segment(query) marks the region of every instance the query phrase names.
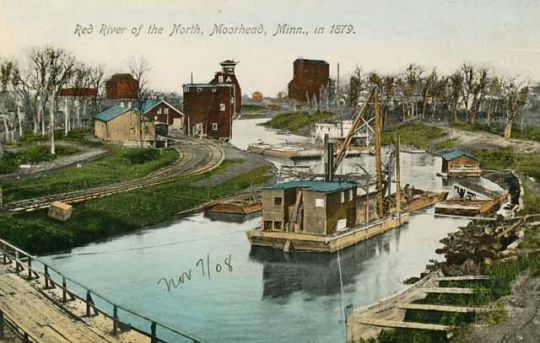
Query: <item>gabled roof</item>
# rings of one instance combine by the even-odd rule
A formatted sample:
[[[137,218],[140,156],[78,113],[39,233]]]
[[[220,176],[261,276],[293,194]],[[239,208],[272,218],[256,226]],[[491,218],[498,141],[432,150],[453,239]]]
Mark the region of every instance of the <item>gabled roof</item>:
[[[94,114],[94,119],[99,120],[105,122],[107,122],[121,115],[126,112],[135,109],[129,108],[127,108],[119,106],[113,106],[109,108],[95,115]]]
[[[142,113],[145,114],[156,106],[161,102],[161,100],[153,99],[147,99],[142,105]]]
[[[142,108],[142,114],[146,114],[154,108],[161,103],[163,103],[166,105],[174,111],[178,112],[179,114],[184,115],[184,114],[172,105],[162,99],[148,99],[143,103]]]
[[[459,150],[454,150],[443,155],[442,158],[445,160],[452,160],[456,158],[464,156],[475,160],[478,161],[479,161],[477,157],[469,153]]]
[[[329,193],[333,192],[352,188],[357,187],[357,184],[349,182],[336,182],[314,181],[291,181],[287,182],[281,183],[275,185],[270,188],[275,189],[285,189],[295,187],[300,187],[306,190],[320,192]]]

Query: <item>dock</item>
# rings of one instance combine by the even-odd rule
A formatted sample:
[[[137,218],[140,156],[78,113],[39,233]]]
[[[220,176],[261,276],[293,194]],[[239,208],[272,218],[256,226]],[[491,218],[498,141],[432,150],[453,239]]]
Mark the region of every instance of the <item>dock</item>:
[[[248,146],[247,151],[263,155],[281,158],[292,159],[318,159],[324,157],[324,151],[323,146],[309,143],[291,143],[277,144],[255,143]],[[360,156],[358,155],[369,153],[369,147],[352,147],[347,153],[347,157]]]
[[[463,180],[453,186],[459,195],[459,198],[449,199],[436,205],[435,210],[435,215],[452,215],[472,217],[485,213],[489,211],[504,201],[508,198],[508,191],[498,192],[487,189],[479,185]]]
[[[485,275],[470,275],[463,277],[444,277],[441,271],[436,271],[429,274],[411,286],[393,295],[366,306],[350,310],[347,315],[347,343],[357,342],[360,338],[367,340],[371,338],[376,338],[383,329],[410,329],[445,332],[447,337],[451,338],[454,327],[447,325],[434,324],[405,321],[406,310],[466,313],[483,313],[491,311],[490,307],[459,306],[443,304],[428,304],[418,303],[431,293],[444,294],[458,294],[469,295],[474,294],[474,290],[466,287],[441,287],[440,282],[445,281],[455,281],[488,280]]]
[[[227,198],[223,200],[217,202],[209,206],[206,210],[209,212],[218,213],[237,214],[242,215],[254,213],[258,212],[262,210],[262,196],[260,191],[255,192],[251,193],[240,194],[234,197]]]

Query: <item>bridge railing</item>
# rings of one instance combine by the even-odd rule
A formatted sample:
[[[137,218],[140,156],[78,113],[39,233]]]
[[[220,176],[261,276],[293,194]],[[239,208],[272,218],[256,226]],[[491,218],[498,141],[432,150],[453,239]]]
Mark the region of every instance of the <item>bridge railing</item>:
[[[202,343],[203,341],[164,323],[135,311],[116,304],[108,298],[70,278],[38,258],[13,245],[6,241],[0,239],[0,263],[6,265],[12,265],[18,275],[29,280],[43,279],[44,290],[49,290],[57,288],[61,291],[61,302],[65,303],[77,299],[85,303],[87,317],[101,314],[112,320],[112,330],[113,336],[130,329],[148,337],[151,343],[164,343],[168,342],[162,335],[166,333],[176,341],[180,339],[187,342]],[[138,325],[131,325],[127,320],[119,317],[122,312],[128,317],[128,315],[137,321]],[[104,305],[109,307],[112,311],[105,310]],[[101,305],[96,302],[99,298]]]

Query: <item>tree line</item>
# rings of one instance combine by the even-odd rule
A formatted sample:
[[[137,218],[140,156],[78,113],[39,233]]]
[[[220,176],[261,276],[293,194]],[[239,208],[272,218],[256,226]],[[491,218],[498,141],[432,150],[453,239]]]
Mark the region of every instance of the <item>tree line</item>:
[[[525,107],[533,104],[534,100],[531,95],[535,94],[536,89],[530,86],[530,82],[524,80],[518,76],[511,76],[503,77],[486,67],[465,63],[457,70],[449,75],[440,74],[436,68],[427,71],[423,66],[412,63],[401,73],[383,75],[375,71],[365,72],[359,66],[350,74],[349,82],[339,88],[339,100],[342,106],[353,110],[374,87],[378,87],[380,107],[384,124],[388,122],[405,122],[412,119],[429,120],[444,120],[456,122],[464,122],[474,125],[481,116],[484,120],[490,126],[495,117],[504,118],[504,139],[510,139],[512,132],[512,128]]]

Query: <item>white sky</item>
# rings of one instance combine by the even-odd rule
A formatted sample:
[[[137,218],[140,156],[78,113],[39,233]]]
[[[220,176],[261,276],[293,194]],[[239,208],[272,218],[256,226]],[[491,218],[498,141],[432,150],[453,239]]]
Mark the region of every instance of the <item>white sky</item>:
[[[181,85],[190,81],[190,72],[194,73],[194,82],[209,82],[219,67],[219,61],[232,58],[239,61],[237,73],[243,92],[249,94],[257,89],[269,97],[286,88],[287,83],[292,77],[292,62],[298,57],[323,59],[331,64],[331,75],[335,76],[337,62],[341,64],[341,76],[345,77],[359,64],[365,71],[400,72],[412,61],[428,67],[437,66],[441,72],[451,72],[465,62],[478,63],[492,67],[502,74],[512,73],[540,81],[540,2],[530,0],[335,0],[331,1],[283,0],[174,1],[110,0],[77,1],[73,0],[0,0],[0,57],[23,57],[27,48],[49,44],[67,49],[84,61],[102,63],[109,73],[126,71],[125,64],[130,56],[144,55],[152,65],[152,87],[159,90],[181,92]],[[271,36],[278,23],[286,23],[311,30],[317,25],[326,26],[349,23],[355,25],[356,35]],[[207,37],[214,23],[254,25],[264,24],[268,36],[229,36]],[[119,37],[97,35],[101,24],[130,27],[153,24],[165,27],[163,36],[132,36],[129,32]],[[168,36],[171,26],[176,23],[187,25],[198,23],[205,32],[204,36]],[[74,35],[76,24],[87,25],[92,23],[95,28],[91,36],[79,37]]]

